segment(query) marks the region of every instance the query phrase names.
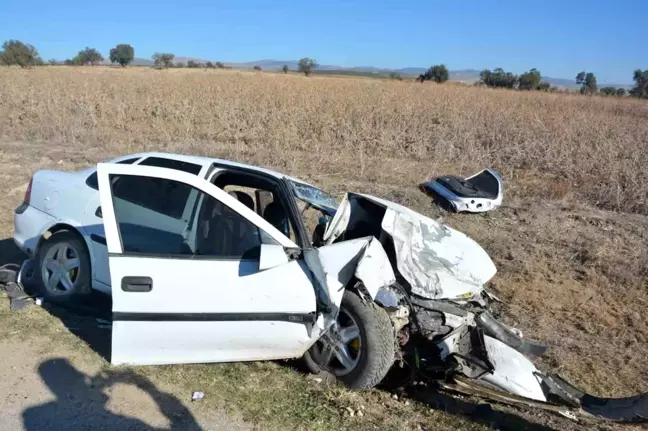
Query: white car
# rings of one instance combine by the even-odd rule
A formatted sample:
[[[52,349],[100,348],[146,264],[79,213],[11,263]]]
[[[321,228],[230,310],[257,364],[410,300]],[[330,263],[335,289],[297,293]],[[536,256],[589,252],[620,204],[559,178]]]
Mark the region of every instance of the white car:
[[[124,156],[80,172],[38,171],[31,179],[23,202],[14,212],[14,242],[29,256],[33,273],[31,277],[47,299],[72,301],[94,290],[113,295],[113,327],[111,363],[150,364],[238,361],[301,357],[326,331],[339,339],[316,352],[345,383],[359,388],[378,384],[391,365],[394,355],[393,331],[387,313],[376,307],[371,307],[343,288],[352,280],[366,279],[365,294],[375,297],[379,289],[393,282],[394,275],[379,244],[368,237],[315,249],[303,221],[308,211],[317,213],[310,218],[325,224],[335,212],[337,199],[310,185],[274,171],[217,159],[157,153]],[[356,277],[347,265],[370,250],[373,254],[356,267],[368,275]],[[324,225],[314,226],[315,238],[322,237]]]
[[[160,364],[243,361],[304,357],[311,371],[328,371],[352,388],[370,388],[381,382],[396,360],[420,375],[456,390],[510,403],[521,403],[567,414],[586,413],[616,420],[647,416],[648,396],[614,400],[594,399],[555,376],[545,375],[530,360],[543,354],[546,347],[523,339],[520,333],[495,320],[488,310],[493,297],[483,287],[497,272],[487,253],[467,236],[398,204],[368,195],[348,193],[339,205],[332,196],[307,183],[270,170],[216,159],[156,153],[146,153],[122,157],[80,172],[40,171],[33,175],[23,203],[16,209],[14,242],[31,257],[32,278],[47,297],[71,300],[94,289],[111,294],[113,311],[111,362],[115,364]]]

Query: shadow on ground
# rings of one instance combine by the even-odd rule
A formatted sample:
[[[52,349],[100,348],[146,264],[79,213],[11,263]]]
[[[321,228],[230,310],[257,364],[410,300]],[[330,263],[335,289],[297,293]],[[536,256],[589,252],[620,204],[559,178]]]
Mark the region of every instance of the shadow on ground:
[[[60,430],[74,425],[80,429],[97,424],[92,417],[99,417],[113,429],[153,429],[136,419],[114,415],[104,409],[108,398],[101,390],[119,382],[130,382],[149,393],[159,403],[162,414],[178,419],[175,413],[190,414],[182,404],[171,395],[161,393],[146,379],[131,373],[111,372],[87,384],[87,377],[75,369],[64,359],[43,362],[39,370],[43,379],[57,397],[57,401],[29,409],[25,413],[25,429],[30,430],[41,429],[41,424],[61,424]],[[106,360],[110,362],[111,329],[110,324],[112,303],[109,296],[97,293],[82,302],[68,303],[45,302],[42,307],[63,323],[66,328]],[[431,388],[423,389],[406,390],[408,396],[433,408],[504,431],[511,430],[550,431],[554,428],[532,422],[516,414],[494,410],[488,403],[474,403]],[[0,240],[0,265],[8,263],[20,264],[26,258],[16,247],[11,239]],[[78,404],[83,413],[76,408],[70,410],[72,415],[59,420],[59,404],[69,401]],[[277,362],[282,365],[304,374],[310,373],[301,360]],[[199,429],[195,421],[183,424],[181,429]],[[397,385],[382,388],[388,391],[394,390]],[[322,374],[325,379],[333,377]]]
[[[0,265],[13,264],[20,265],[26,258],[25,254],[21,250],[17,248],[12,238],[7,238],[0,240]]]
[[[142,430],[200,430],[201,428],[191,413],[175,396],[158,390],[148,379],[127,371],[110,371],[94,376],[88,376],[78,370],[63,357],[42,362],[38,368],[38,372],[42,380],[55,397],[53,401],[25,409],[23,413],[23,422],[25,430],[30,431],[42,430],[99,429]],[[110,397],[107,393],[116,384],[133,385],[148,394],[154,401],[159,411],[168,421],[169,427],[160,428],[152,426],[137,418],[115,413],[108,410]],[[136,409],[137,405],[123,407]],[[137,409],[132,412],[137,415]]]
[[[483,424],[495,429],[503,431],[516,431],[520,430],[535,431],[554,431],[554,428],[534,422],[522,417],[517,414],[493,409],[491,405],[487,403],[474,403],[431,388],[426,390],[417,389],[408,391],[408,396],[420,402],[424,402],[432,408],[445,411],[445,412],[468,419],[476,423]]]

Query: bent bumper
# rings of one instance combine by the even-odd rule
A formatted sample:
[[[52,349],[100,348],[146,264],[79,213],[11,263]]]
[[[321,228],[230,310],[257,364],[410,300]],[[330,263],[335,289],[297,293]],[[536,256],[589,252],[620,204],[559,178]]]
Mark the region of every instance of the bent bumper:
[[[13,240],[17,247],[31,258],[35,256],[40,237],[44,231],[55,223],[56,219],[49,215],[31,206],[23,204],[16,209],[14,216],[14,233]]]

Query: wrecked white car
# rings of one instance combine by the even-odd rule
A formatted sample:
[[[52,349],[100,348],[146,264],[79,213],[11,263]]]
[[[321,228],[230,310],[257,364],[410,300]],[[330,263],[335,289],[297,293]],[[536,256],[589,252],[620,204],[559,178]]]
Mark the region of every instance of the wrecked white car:
[[[541,355],[547,347],[525,340],[519,332],[498,322],[488,311],[493,298],[483,287],[497,272],[487,253],[467,236],[400,205],[368,195],[348,193],[339,206],[334,198],[313,186],[273,171],[221,160],[146,153],[98,165],[97,169],[71,174],[48,171],[34,175],[28,195],[16,215],[16,242],[33,257],[34,277],[48,297],[74,297],[93,287],[113,295],[112,364],[161,364],[242,361],[303,357],[312,371],[326,370],[352,388],[370,388],[380,383],[392,367],[406,367],[418,375],[446,387],[509,403],[523,403],[567,414],[582,412],[617,421],[648,419],[648,396],[609,401],[584,394],[557,377],[543,374],[533,365],[531,358]],[[150,158],[180,161],[174,168],[166,162],[143,163]],[[83,188],[91,178],[91,194]]]

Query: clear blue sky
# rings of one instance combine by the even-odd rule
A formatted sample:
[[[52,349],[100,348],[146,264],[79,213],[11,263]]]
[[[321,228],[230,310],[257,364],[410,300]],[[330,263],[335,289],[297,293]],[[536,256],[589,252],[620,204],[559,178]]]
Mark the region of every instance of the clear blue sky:
[[[648,0],[643,0],[481,1],[446,0],[442,1],[382,0],[343,1],[251,0],[228,1],[206,0],[110,0],[0,0],[1,22],[0,41],[11,38],[19,39],[35,45],[44,59],[72,57],[85,46],[96,47],[107,57],[109,49],[119,42],[129,43],[134,46],[137,57],[149,58],[156,51],[172,52],[178,56],[233,62],[267,59],[294,60],[309,55],[321,64],[388,67],[425,66],[443,62],[452,70],[471,68],[477,69],[501,67],[517,73],[536,66],[546,77],[573,78],[581,69],[597,74],[599,83],[631,83],[633,69],[648,67]]]

